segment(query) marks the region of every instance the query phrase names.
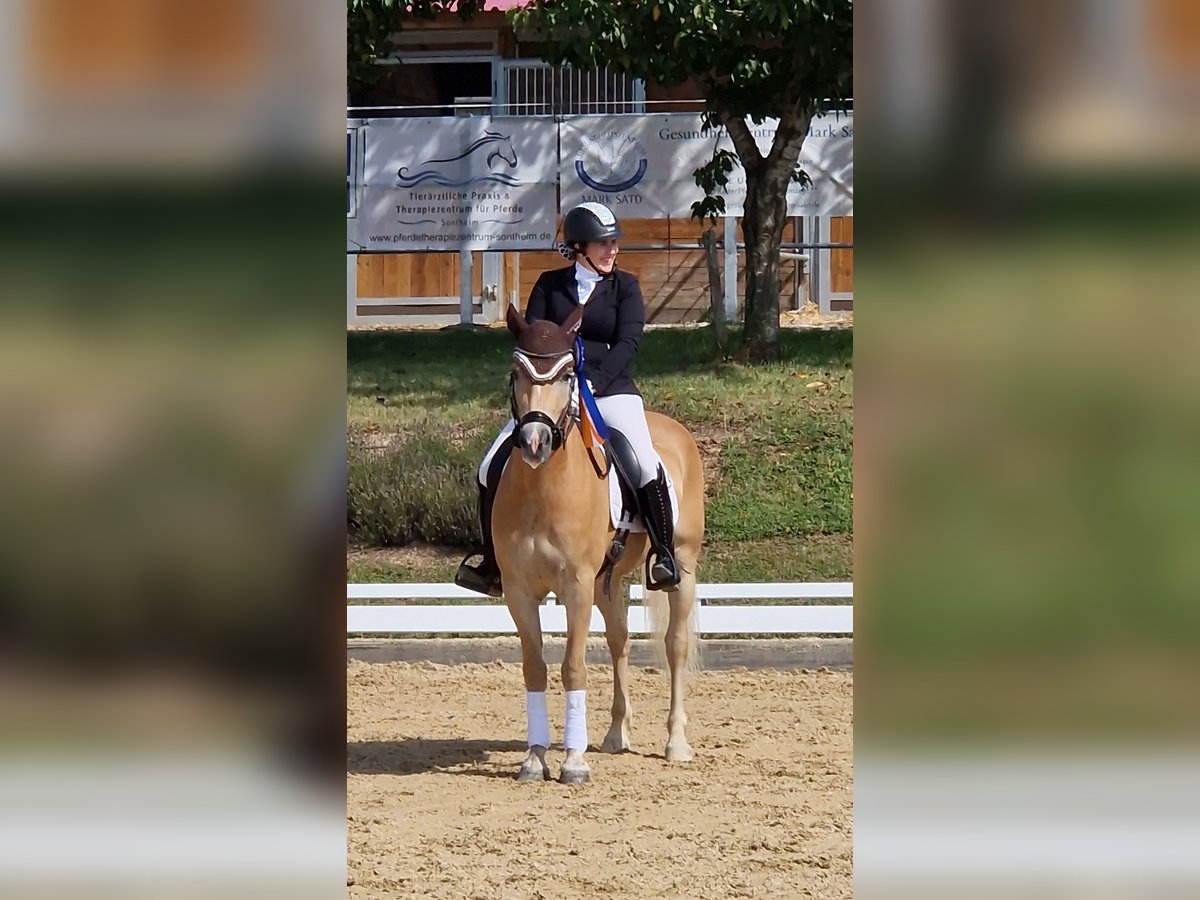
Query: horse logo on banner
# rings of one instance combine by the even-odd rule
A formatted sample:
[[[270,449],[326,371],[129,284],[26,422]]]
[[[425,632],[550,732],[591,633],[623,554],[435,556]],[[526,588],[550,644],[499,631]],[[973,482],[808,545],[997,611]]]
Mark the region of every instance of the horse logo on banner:
[[[412,174],[408,166],[402,166],[397,170],[398,187],[413,188],[423,184],[445,187],[461,187],[478,184],[490,184],[512,187],[521,184],[514,176],[499,169],[502,164],[509,169],[514,169],[519,161],[510,136],[494,131],[485,131],[483,136],[475,140],[455,156],[434,158],[423,161],[416,166],[420,170]],[[490,174],[463,178],[457,180],[439,168],[424,168],[439,164],[452,163],[456,169],[469,169],[472,162],[482,154]]]

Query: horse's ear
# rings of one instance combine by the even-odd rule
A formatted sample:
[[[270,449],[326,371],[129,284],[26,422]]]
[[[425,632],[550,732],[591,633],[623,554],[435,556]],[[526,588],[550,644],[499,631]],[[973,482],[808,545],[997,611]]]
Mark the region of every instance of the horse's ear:
[[[506,313],[506,323],[510,331],[514,336],[518,337],[525,331],[528,326],[523,315],[516,309],[515,305],[508,305]]]
[[[584,307],[578,304],[566,318],[560,327],[563,334],[573,342],[580,327],[584,311]]]

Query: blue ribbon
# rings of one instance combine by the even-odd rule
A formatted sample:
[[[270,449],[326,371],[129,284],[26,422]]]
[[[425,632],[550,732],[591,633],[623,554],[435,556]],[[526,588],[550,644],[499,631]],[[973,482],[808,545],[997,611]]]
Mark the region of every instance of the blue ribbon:
[[[586,409],[598,436],[603,441],[608,441],[608,430],[584,373],[584,349],[581,337],[577,336],[575,340],[576,357],[577,359],[576,370],[581,401]]]

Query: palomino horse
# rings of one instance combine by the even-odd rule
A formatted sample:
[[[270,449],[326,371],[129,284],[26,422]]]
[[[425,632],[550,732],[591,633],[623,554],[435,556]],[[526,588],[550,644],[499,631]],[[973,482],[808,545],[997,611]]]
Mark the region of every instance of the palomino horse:
[[[568,700],[568,727],[571,731],[571,703],[585,724],[586,707],[580,712],[588,682],[585,657],[593,604],[601,610],[615,673],[611,725],[600,749],[610,753],[630,749],[629,638],[622,578],[642,565],[650,545],[644,533],[632,534],[613,571],[609,594],[600,574],[615,533],[610,520],[608,487],[591,459],[580,429],[574,428],[570,408],[576,377],[573,341],[584,311],[579,306],[560,327],[548,321],[528,322],[510,306],[506,323],[517,338],[511,375],[513,416],[518,420],[517,441],[496,491],[493,515],[493,539],[507,604],[520,636],[526,692],[545,692],[547,683],[539,609],[549,591],[555,593],[567,616],[567,642],[561,673]],[[701,457],[689,432],[675,420],[652,412],[647,414],[652,440],[673,481],[680,510],[675,531],[675,558],[682,577],[678,588],[665,595],[670,610],[664,638],[672,685],[665,758],[670,761],[687,761],[693,756],[685,734],[684,683],[690,660],[694,665],[696,568],[704,531],[704,487]],[[586,726],[571,742],[583,748],[568,747],[559,778],[564,784],[588,781]],[[523,781],[550,779],[545,746],[533,743],[533,713],[531,709],[530,746],[517,778]],[[653,613],[664,605],[663,592],[647,591],[647,605]],[[655,630],[662,634],[661,614]]]

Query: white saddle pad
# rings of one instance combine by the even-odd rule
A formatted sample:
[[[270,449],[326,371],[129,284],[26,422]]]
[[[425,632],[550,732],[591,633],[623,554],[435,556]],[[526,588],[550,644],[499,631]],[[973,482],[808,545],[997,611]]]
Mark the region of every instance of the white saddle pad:
[[[640,517],[636,515],[636,510],[629,512],[627,516],[622,517],[622,496],[619,482],[615,469],[610,469],[607,476],[610,504],[610,516],[614,529],[626,529],[634,533],[647,531]],[[679,504],[671,475],[664,465],[672,514],[673,525],[677,525],[679,516]]]

